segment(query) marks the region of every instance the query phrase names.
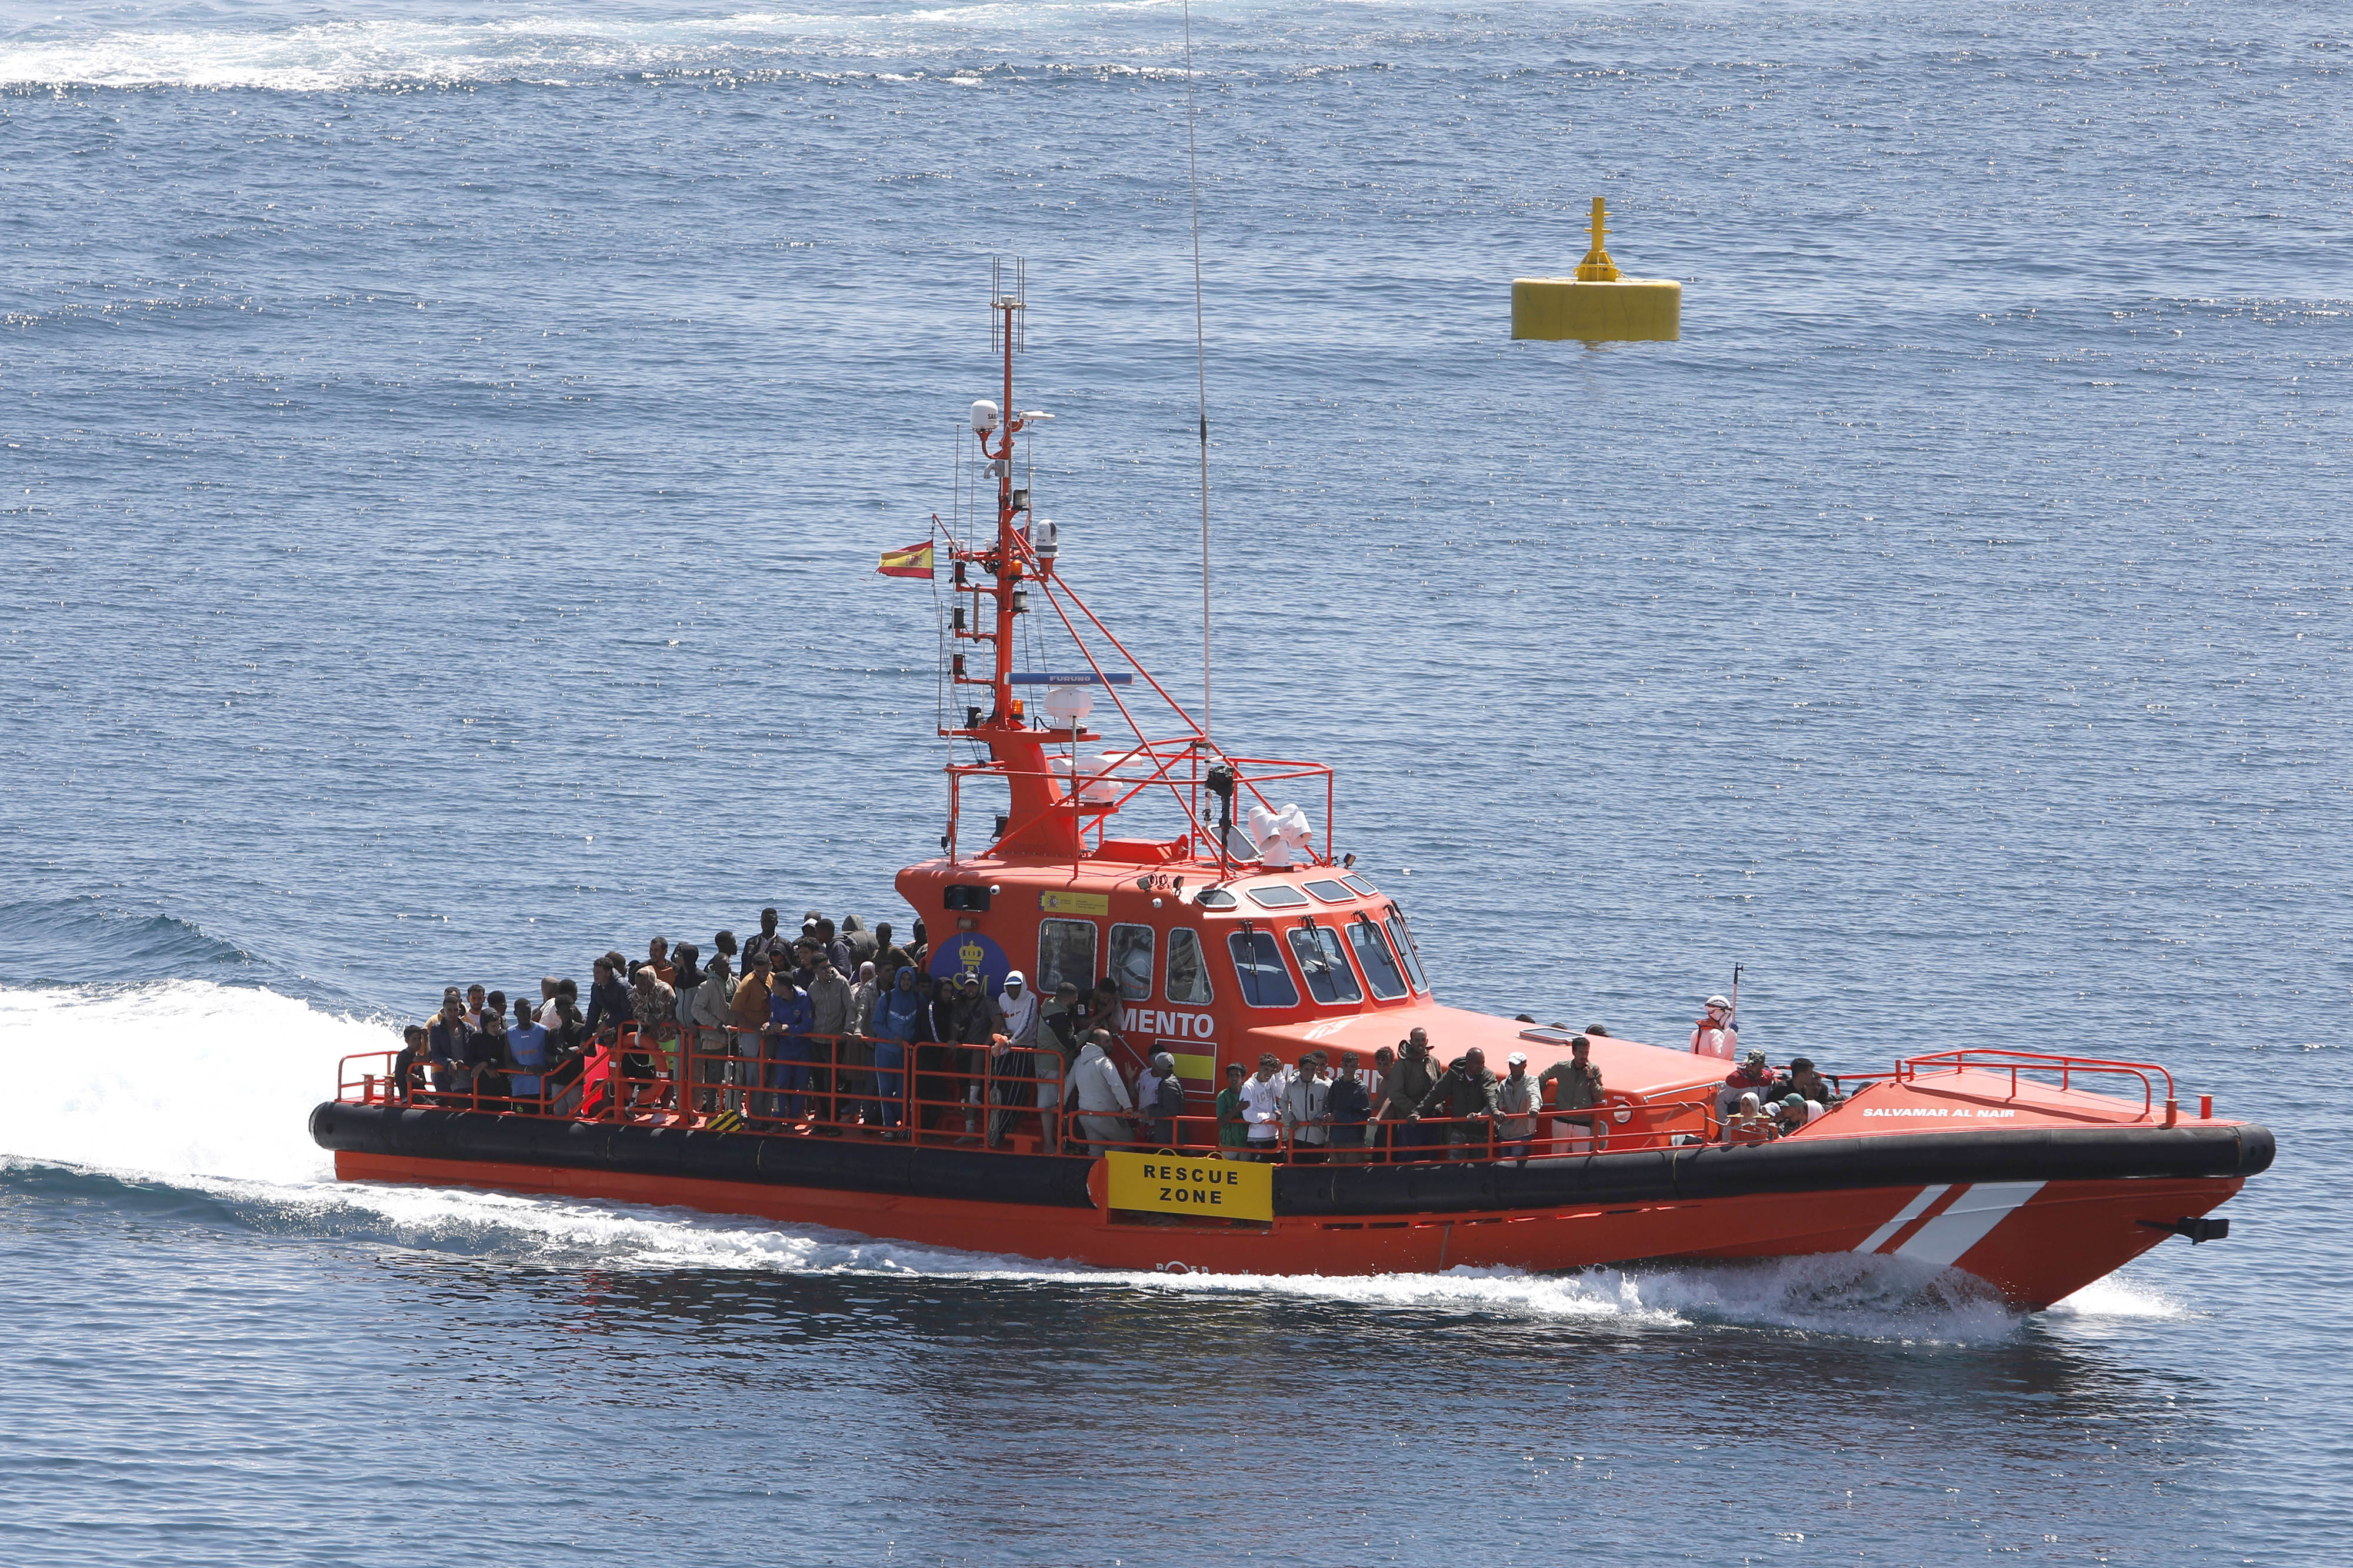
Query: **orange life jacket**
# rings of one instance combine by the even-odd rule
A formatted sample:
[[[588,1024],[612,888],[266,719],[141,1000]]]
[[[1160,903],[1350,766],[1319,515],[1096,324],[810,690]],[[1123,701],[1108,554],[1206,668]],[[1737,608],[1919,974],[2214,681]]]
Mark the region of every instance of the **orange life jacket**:
[[[1736,1026],[1728,1016],[1720,1023],[1706,1015],[1695,1023],[1691,1046],[1694,1053],[1729,1061],[1734,1060],[1737,1050]]]

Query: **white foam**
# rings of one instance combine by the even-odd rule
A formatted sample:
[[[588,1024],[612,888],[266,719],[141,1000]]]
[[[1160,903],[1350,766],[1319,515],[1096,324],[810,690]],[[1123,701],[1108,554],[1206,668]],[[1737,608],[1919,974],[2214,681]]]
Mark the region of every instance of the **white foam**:
[[[337,1016],[271,992],[190,980],[100,987],[0,988],[0,1154],[138,1174],[244,1177],[275,1184],[326,1180],[332,1163],[307,1133],[311,1107],[332,1096],[339,1057],[398,1045],[386,1026]]]
[[[507,81],[561,82],[637,71],[810,69],[830,75],[845,53],[871,59],[938,54],[942,68],[964,63],[948,58],[981,29],[1000,36],[1050,20],[1066,28],[1073,17],[1155,8],[1113,4],[987,5],[934,12],[849,14],[754,12],[660,17],[568,9],[561,15],[390,16],[189,27],[175,10],[150,26],[122,26],[121,11],[109,12],[110,26],[31,29],[0,44],[0,85],[225,88],[305,91]]]
[[[2125,1320],[2184,1320],[2192,1315],[2188,1306],[2118,1273],[2095,1281],[2052,1306],[2051,1313],[2077,1320],[2100,1321]]]

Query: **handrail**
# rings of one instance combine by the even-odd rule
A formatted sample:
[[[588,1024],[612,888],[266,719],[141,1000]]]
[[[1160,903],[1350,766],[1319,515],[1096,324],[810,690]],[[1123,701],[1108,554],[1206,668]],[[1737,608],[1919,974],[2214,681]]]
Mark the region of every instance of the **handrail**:
[[[1970,1066],[1997,1070],[2007,1066],[2010,1079],[2010,1099],[2017,1098],[2021,1071],[2058,1072],[2060,1091],[2070,1091],[2073,1074],[2102,1074],[2137,1078],[2144,1087],[2143,1117],[2153,1113],[2157,1100],[2151,1073],[2162,1078],[2166,1085],[2164,1098],[2168,1103],[2176,1099],[2175,1084],[2168,1070],[2159,1064],[2025,1052],[1995,1047],[1967,1048],[1902,1058],[1896,1063],[1894,1082],[1916,1082],[1925,1064],[1949,1065],[1956,1072]]]
[[[1655,1102],[1613,1093],[1598,1106],[1566,1111],[1547,1105],[1491,1117],[1420,1117],[1415,1143],[1397,1140],[1402,1121],[1366,1121],[1363,1143],[1334,1145],[1298,1138],[1296,1126],[1278,1124],[1276,1138],[1224,1145],[1214,1114],[1179,1112],[1171,1140],[1145,1138],[1149,1118],[1135,1110],[1119,1114],[1120,1138],[1088,1139],[1071,1122],[1102,1113],[1070,1111],[1068,1089],[1039,1105],[1038,1085],[1067,1085],[1070,1068],[1057,1048],[1016,1046],[1000,1038],[986,1046],[932,1041],[900,1043],[875,1037],[798,1035],[688,1025],[643,1046],[634,1021],[600,1031],[579,1054],[553,1058],[535,1070],[492,1063],[463,1088],[435,1082],[429,1058],[414,1062],[410,1084],[394,1083],[395,1050],[353,1053],[339,1062],[339,1101],[439,1108],[554,1119],[698,1126],[723,1111],[735,1112],[744,1132],[768,1136],[860,1135],[908,1139],[919,1146],[981,1145],[1075,1154],[1096,1146],[1215,1156],[1268,1157],[1285,1164],[1485,1162],[1634,1152],[1715,1140],[1718,1129],[1712,1098]],[[485,1089],[483,1078],[539,1077],[535,1096]],[[1532,1124],[1525,1140],[1501,1136],[1493,1122],[1524,1118]],[[903,1049],[896,1066],[875,1062],[873,1048],[897,1044]],[[1563,1121],[1588,1124],[1584,1135],[1560,1131]],[[582,1067],[563,1084],[550,1083],[575,1061]],[[649,1071],[631,1071],[629,1058],[644,1058]],[[1449,1136],[1454,1127],[1478,1134],[1460,1141]],[[1037,1131],[1013,1137],[1025,1121]]]

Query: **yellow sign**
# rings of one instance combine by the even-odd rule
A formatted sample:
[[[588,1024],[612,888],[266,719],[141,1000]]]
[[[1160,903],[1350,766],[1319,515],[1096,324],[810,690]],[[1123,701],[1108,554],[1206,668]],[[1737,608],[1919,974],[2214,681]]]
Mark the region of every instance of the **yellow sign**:
[[[1105,1155],[1108,1170],[1108,1207],[1114,1209],[1143,1210],[1203,1216],[1269,1221],[1272,1219],[1272,1166],[1261,1163],[1113,1152]]]
[[[1039,907],[1044,913],[1072,915],[1101,916],[1109,914],[1109,899],[1107,894],[1064,891],[1040,891]]]
[[[1206,1085],[1215,1082],[1217,1072],[1217,1062],[1214,1055],[1197,1055],[1173,1049],[1176,1042],[1162,1040],[1156,1043],[1156,1049],[1169,1051],[1173,1058],[1176,1072],[1179,1078],[1191,1083]]]

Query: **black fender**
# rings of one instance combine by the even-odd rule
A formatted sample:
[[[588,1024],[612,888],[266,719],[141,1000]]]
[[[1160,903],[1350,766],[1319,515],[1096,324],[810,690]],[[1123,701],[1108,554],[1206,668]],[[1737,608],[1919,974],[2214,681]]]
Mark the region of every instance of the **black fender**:
[[[1275,1210],[1280,1215],[1357,1215],[1624,1205],[1800,1192],[1989,1182],[2100,1180],[2125,1178],[2244,1178],[2268,1169],[2276,1152],[2273,1133],[2258,1124],[2214,1127],[2107,1126],[1914,1133],[1853,1138],[1800,1138],[1756,1145],[1702,1145],[1532,1160],[1524,1167],[1495,1163],[1436,1162],[1409,1164],[1293,1166],[1275,1171]]]
[[[1087,1188],[1089,1161],[1051,1156],[926,1147],[859,1138],[786,1137],[408,1107],[326,1102],[313,1109],[309,1130],[323,1148],[393,1157],[602,1170],[632,1174],[1062,1207],[1093,1208]]]

